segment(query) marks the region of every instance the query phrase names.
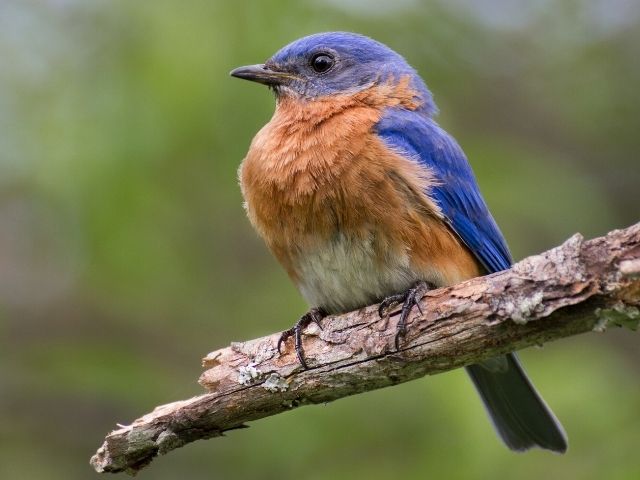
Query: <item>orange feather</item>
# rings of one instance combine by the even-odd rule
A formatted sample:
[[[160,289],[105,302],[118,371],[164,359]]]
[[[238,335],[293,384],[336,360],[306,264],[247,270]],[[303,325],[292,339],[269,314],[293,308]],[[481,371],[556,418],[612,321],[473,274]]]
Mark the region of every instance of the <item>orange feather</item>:
[[[410,89],[408,78],[393,84],[376,85],[359,92],[307,101],[284,97],[279,101],[273,118],[256,136],[239,170],[240,183],[251,222],[309,302],[331,311],[344,311],[377,301],[385,296],[405,290],[418,280],[425,280],[439,286],[452,284],[481,274],[476,260],[444,222],[438,207],[427,194],[434,181],[430,171],[387,147],[373,131],[385,107],[399,105],[409,109],[418,108],[417,95]]]

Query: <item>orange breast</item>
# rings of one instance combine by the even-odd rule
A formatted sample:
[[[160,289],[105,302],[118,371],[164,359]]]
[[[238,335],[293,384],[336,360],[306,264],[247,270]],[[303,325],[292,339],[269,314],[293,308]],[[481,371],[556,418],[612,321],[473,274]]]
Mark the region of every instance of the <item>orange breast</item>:
[[[323,307],[332,312],[345,311],[378,301],[385,296],[405,290],[419,279],[439,285],[455,283],[480,273],[474,258],[444,223],[437,205],[426,195],[433,181],[430,171],[388,149],[372,130],[379,119],[383,106],[402,104],[407,108],[415,108],[414,97],[403,83],[393,86],[379,86],[359,94],[305,102],[284,99],[279,102],[273,118],[256,136],[238,174],[250,220],[310,304]]]

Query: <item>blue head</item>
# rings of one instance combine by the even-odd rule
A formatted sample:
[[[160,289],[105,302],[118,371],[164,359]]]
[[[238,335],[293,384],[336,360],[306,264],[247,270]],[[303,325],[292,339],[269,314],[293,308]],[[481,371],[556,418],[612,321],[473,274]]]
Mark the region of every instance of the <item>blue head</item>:
[[[378,83],[397,82],[408,76],[412,87],[418,95],[422,104],[419,110],[429,115],[436,111],[431,94],[420,77],[404,58],[383,44],[364,36],[346,32],[329,32],[316,34],[299,39],[281,49],[264,64],[238,68],[230,73],[234,76],[267,84],[280,96],[287,95],[297,96],[309,100],[332,95],[359,91]]]

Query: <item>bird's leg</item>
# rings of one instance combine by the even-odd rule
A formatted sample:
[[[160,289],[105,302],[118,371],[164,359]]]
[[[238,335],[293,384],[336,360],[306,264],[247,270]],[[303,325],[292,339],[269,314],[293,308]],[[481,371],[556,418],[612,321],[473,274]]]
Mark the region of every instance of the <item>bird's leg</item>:
[[[428,291],[435,286],[424,281],[420,281],[405,292],[387,297],[379,304],[378,315],[382,318],[391,305],[402,303],[401,315],[396,328],[397,328],[394,342],[396,350],[399,350],[400,339],[406,335],[406,325],[408,317],[413,307],[416,306],[422,315],[423,313],[419,304],[421,297]]]
[[[312,308],[298,320],[293,327],[283,332],[280,337],[277,344],[277,350],[281,355],[281,346],[289,337],[293,336],[297,357],[304,370],[308,369],[304,356],[304,351],[302,341],[302,332],[309,324],[314,323],[321,329],[320,321],[328,314],[321,308]]]

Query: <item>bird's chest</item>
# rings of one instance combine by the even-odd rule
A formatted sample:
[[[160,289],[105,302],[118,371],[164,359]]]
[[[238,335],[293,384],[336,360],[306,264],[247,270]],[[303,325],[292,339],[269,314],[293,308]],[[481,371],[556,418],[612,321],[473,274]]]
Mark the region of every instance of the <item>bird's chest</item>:
[[[239,172],[247,212],[252,223],[309,303],[337,313],[373,303],[388,295],[404,290],[417,280],[426,279],[438,284],[442,282],[435,266],[443,249],[433,242],[451,241],[451,235],[443,229],[438,209],[424,192],[429,188],[430,176],[416,164],[389,150],[372,131],[380,112],[366,108],[354,107],[330,115],[315,111],[277,112],[273,119],[256,136]]]
[[[407,201],[400,198],[390,182],[388,172],[366,154],[368,148],[357,154],[328,162],[316,161],[311,168],[301,169],[290,175],[273,175],[269,168],[247,165],[243,166],[241,177],[249,218],[310,305],[323,307],[330,312],[343,312],[374,303],[387,295],[405,290],[420,277],[410,267],[410,250],[406,237]],[[347,160],[348,164],[337,164],[342,160]],[[255,167],[260,173],[251,172]]]
[[[351,107],[336,115],[337,105],[314,102],[300,106],[284,102],[279,105],[273,118],[255,137],[239,171],[240,182],[249,218],[256,229],[286,268],[290,270],[287,260],[326,245],[329,249],[339,234],[365,230],[373,212],[363,204],[367,203],[363,190],[381,181],[373,170],[367,172],[366,159],[372,140],[370,130],[380,114],[370,109]]]

